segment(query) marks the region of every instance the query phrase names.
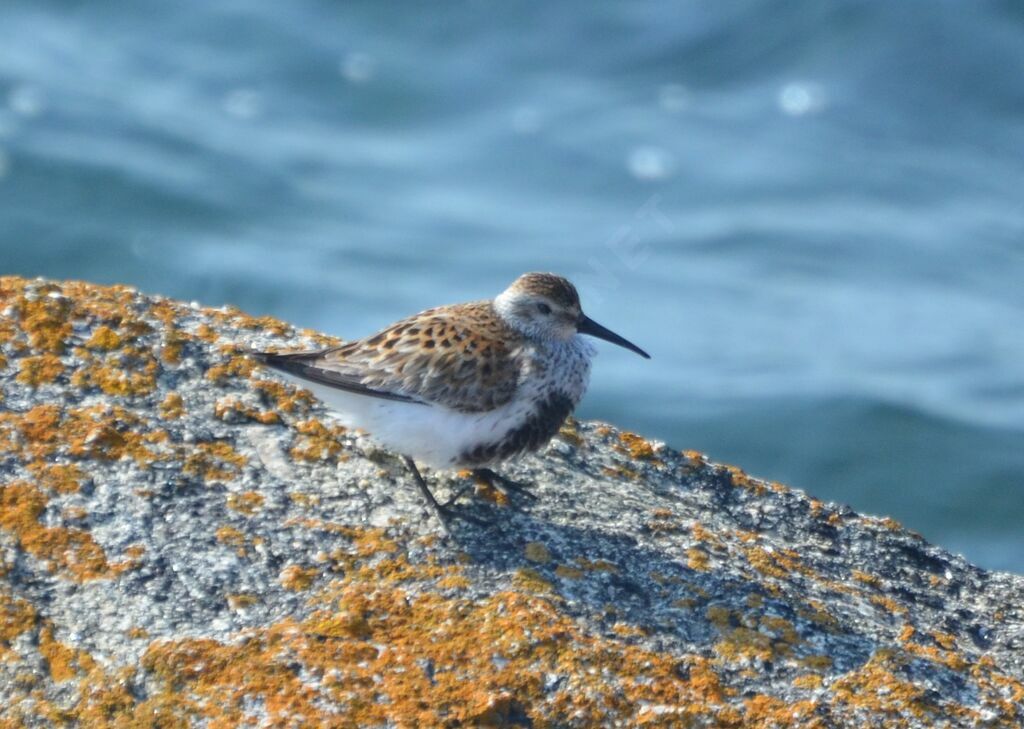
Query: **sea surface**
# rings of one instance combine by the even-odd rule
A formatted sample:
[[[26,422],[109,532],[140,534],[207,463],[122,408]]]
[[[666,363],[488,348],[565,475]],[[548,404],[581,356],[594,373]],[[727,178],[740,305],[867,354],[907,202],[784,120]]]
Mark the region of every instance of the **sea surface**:
[[[553,270],[575,279],[591,316],[651,351],[651,362],[603,344],[582,415],[615,423],[869,513],[888,515],[985,567],[1024,572],[1024,1],[852,0],[500,3],[153,1],[4,0],[0,7],[0,272],[118,283],[210,305],[231,304],[346,337],[362,336],[403,315],[442,303],[491,297],[524,270]]]

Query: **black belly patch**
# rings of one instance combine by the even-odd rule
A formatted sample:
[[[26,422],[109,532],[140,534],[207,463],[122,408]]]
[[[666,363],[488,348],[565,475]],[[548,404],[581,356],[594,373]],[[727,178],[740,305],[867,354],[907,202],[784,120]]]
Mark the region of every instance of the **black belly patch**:
[[[556,434],[567,417],[573,411],[573,402],[569,397],[561,393],[553,393],[540,402],[524,424],[506,433],[499,441],[479,445],[462,453],[455,461],[458,465],[473,466],[486,464],[506,459],[524,452],[536,450],[545,444]]]

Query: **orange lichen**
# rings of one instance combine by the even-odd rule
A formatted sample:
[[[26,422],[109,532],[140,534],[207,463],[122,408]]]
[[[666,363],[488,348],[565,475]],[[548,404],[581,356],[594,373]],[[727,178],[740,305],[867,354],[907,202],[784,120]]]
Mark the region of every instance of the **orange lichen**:
[[[216,330],[213,327],[206,323],[202,323],[197,328],[195,332],[195,336],[203,341],[211,344],[215,343],[219,340],[220,336]]]
[[[55,405],[38,405],[23,414],[18,422],[18,428],[26,443],[27,448],[32,455],[47,455],[52,452],[59,435],[57,427],[61,420],[61,409]]]
[[[21,548],[38,559],[48,561],[51,571],[61,570],[67,573],[76,581],[81,582],[110,576],[110,568],[103,550],[93,539],[89,533],[79,529],[43,526],[39,520],[46,508],[47,498],[36,486],[23,482],[15,482],[6,486],[0,486],[0,527],[12,533],[17,539]]]
[[[227,506],[232,509],[248,516],[255,514],[262,506],[265,498],[260,494],[253,491],[239,493],[230,493],[227,497]]]
[[[846,709],[864,709],[880,716],[900,717],[907,714],[918,719],[923,719],[938,712],[939,706],[926,690],[899,675],[904,663],[903,659],[891,651],[879,650],[860,668],[837,679],[831,686],[832,702]]]
[[[880,580],[877,576],[855,569],[851,571],[852,577],[859,582],[876,588],[880,586]]]
[[[794,678],[792,684],[797,688],[811,690],[821,687],[823,680],[819,674],[810,673],[800,675]]]
[[[112,329],[106,326],[100,326],[95,329],[85,346],[91,349],[104,350],[113,350],[118,348],[122,345],[121,337]]]
[[[4,660],[11,647],[11,642],[20,635],[34,628],[36,621],[36,612],[32,605],[23,599],[15,597],[5,592],[0,591],[0,661]]]
[[[79,458],[92,458],[114,461],[124,458],[132,458],[139,466],[148,466],[159,458],[148,446],[166,440],[166,433],[152,430],[152,426],[126,409],[116,406],[97,405],[92,407],[69,409],[61,423],[61,439],[65,442],[69,455]]]
[[[721,704],[728,692],[705,659],[692,657],[681,659],[648,652],[617,640],[585,637],[570,619],[557,613],[546,600],[506,592],[478,601],[444,598],[356,580],[337,586],[332,610],[319,610],[302,622],[288,619],[250,635],[247,640],[225,644],[201,638],[154,643],[142,660],[160,697],[175,692],[181,709],[194,720],[226,727],[248,722],[247,706],[257,699],[269,723],[425,726],[451,725],[484,726],[493,721],[546,725],[562,723],[654,725],[640,707],[649,704],[679,707],[675,718],[687,723],[712,723],[727,709]],[[543,704],[534,697],[550,672],[565,676],[565,685]],[[297,662],[306,674],[330,677],[312,684],[302,681],[299,671],[284,669],[287,661]],[[365,690],[370,687],[379,700],[368,700]]]
[[[700,522],[694,522],[690,528],[691,534],[696,541],[716,546],[721,546],[721,541],[717,535],[703,526]]]
[[[927,646],[912,642],[907,642],[904,647],[908,653],[931,661],[956,671],[962,671],[968,667],[969,663],[962,655],[952,650],[944,650],[934,646]]]
[[[952,634],[934,631],[930,635],[937,644],[947,651],[951,651],[955,649],[956,645],[956,636]]]
[[[709,568],[709,556],[706,551],[698,547],[692,547],[687,549],[687,563],[689,568],[696,571],[707,571]]]
[[[745,661],[753,659],[764,661],[791,656],[794,649],[803,643],[793,624],[784,618],[752,612],[745,615],[733,612],[722,606],[712,606],[706,608],[705,617],[720,631],[721,639],[715,646],[715,651],[721,660],[728,662]]]
[[[715,654],[722,660],[728,662],[733,662],[753,659],[761,661],[773,659],[772,640],[770,636],[744,626],[740,626],[729,631],[724,639],[715,644],[714,649]]]
[[[240,473],[243,466],[247,463],[247,459],[236,451],[229,443],[221,441],[197,443],[186,459],[183,468],[183,473],[199,476],[204,482],[219,481],[229,481],[235,479]]]
[[[744,700],[745,712],[742,725],[750,727],[798,727],[802,729],[826,729],[829,725],[818,716],[818,704],[814,701],[803,701],[789,702],[767,695],[759,694]]]
[[[809,576],[814,576],[814,571],[800,560],[797,551],[790,549],[771,549],[758,546],[746,548],[745,553],[750,564],[759,572],[766,576],[773,577],[780,580],[792,579],[793,575],[798,574]]]
[[[71,375],[71,385],[84,389],[96,388],[110,396],[128,397],[145,396],[156,390],[156,380],[159,370],[159,365],[151,353],[138,349],[124,349],[105,359],[90,359]]]
[[[34,387],[44,384],[54,382],[64,371],[64,365],[58,356],[51,354],[44,354],[38,356],[22,358],[19,362],[19,373],[16,378],[18,382]]]
[[[285,568],[279,575],[279,580],[283,587],[291,591],[302,591],[307,589],[312,585],[318,574],[317,568],[304,568],[299,565],[293,564]]]
[[[81,673],[87,672],[95,666],[95,662],[87,652],[72,648],[54,638],[52,625],[48,623],[40,630],[39,639],[39,651],[47,663],[50,675],[54,681],[61,682],[74,678]]]
[[[77,464],[65,464],[49,463],[42,461],[36,461],[29,464],[28,468],[41,486],[58,493],[64,494],[78,492],[86,475]]]
[[[245,534],[241,531],[233,527],[223,525],[217,529],[215,536],[220,543],[236,548],[240,556],[244,556],[244,549],[246,542]]]
[[[907,615],[908,609],[891,598],[883,595],[871,595],[869,598],[870,602],[882,608],[891,613],[898,615]]]
[[[240,313],[235,316],[236,325],[242,328],[255,329],[260,330],[266,333],[282,336],[287,336],[291,335],[293,331],[291,326],[271,316],[254,317]],[[331,337],[326,337],[325,341],[328,345],[336,343],[337,340]]]
[[[740,467],[729,465],[722,466],[729,475],[733,485],[746,489],[760,496],[766,492],[767,488],[764,483],[747,475]]]
[[[234,422],[251,421],[263,424],[272,424],[280,422],[280,416],[274,411],[260,411],[253,407],[244,404],[236,397],[230,396],[216,400],[214,408],[214,417],[225,422]]]
[[[279,410],[288,413],[299,411],[307,411],[314,402],[314,398],[309,391],[290,385],[271,380],[256,379],[252,383],[253,388],[262,393],[265,399],[273,402]]]
[[[320,505],[321,501],[321,495],[316,493],[294,492],[287,495],[290,501],[304,508],[314,508]]]
[[[341,445],[338,439],[346,430],[340,426],[333,426],[329,428],[317,419],[312,419],[296,424],[295,429],[302,437],[298,439],[289,452],[294,459],[309,461],[318,461],[325,460],[338,455],[341,450]]]
[[[227,362],[211,367],[207,372],[207,379],[218,385],[224,384],[228,379],[240,377],[247,377],[251,374],[255,367],[254,361],[247,356],[235,354],[237,355],[230,355]]]
[[[528,592],[535,592],[544,593],[549,592],[553,589],[553,585],[542,574],[536,570],[531,568],[521,568],[515,572],[512,579],[514,584],[518,587]]]
[[[163,336],[163,342],[158,348],[161,359],[167,364],[172,365],[178,364],[181,360],[181,355],[185,345],[189,340],[187,335],[174,329],[172,323],[165,332]]]
[[[715,644],[715,651],[723,660],[736,661],[755,659],[760,660],[771,660],[791,656],[794,648],[803,643],[792,623],[784,618],[768,615],[759,617],[755,616],[745,617],[736,616],[730,617],[739,625],[732,626],[730,622],[726,627],[716,624],[722,634],[722,640]]]
[[[31,299],[27,294],[19,297],[15,304],[20,328],[27,336],[31,347],[35,350],[57,354],[63,353],[67,339],[73,334],[69,318],[72,308],[71,301],[60,294],[61,288],[51,283],[39,287]]]
[[[639,627],[629,623],[620,621],[613,624],[611,627],[612,632],[621,637],[626,638],[639,638],[648,635],[650,632]]]
[[[653,445],[648,441],[642,437],[636,434],[628,432],[621,432],[619,438],[625,450],[633,460],[649,460],[655,457],[655,453]]]
[[[342,340],[334,336],[325,334],[309,328],[305,328],[299,331],[302,337],[309,339],[319,348],[324,349],[338,346],[344,343]],[[279,322],[285,330],[281,334],[286,337],[292,330],[290,326],[283,322]]]
[[[177,393],[169,393],[159,405],[159,409],[160,417],[166,420],[171,420],[180,418],[184,415],[185,411],[183,398]]]

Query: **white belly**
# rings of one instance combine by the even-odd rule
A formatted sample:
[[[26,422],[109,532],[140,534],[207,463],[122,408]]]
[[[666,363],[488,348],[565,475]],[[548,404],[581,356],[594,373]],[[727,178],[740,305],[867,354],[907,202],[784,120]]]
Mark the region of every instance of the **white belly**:
[[[524,421],[528,414],[524,403],[515,399],[503,407],[483,413],[464,413],[437,406],[397,401],[356,394],[284,375],[289,380],[314,394],[342,424],[349,428],[362,430],[383,447],[435,468],[454,468],[460,455],[478,444],[497,441],[509,430]]]

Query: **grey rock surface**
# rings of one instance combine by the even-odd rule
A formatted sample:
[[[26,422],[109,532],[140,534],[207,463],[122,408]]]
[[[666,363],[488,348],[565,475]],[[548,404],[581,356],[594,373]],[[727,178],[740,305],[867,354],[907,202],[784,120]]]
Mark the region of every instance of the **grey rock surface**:
[[[287,349],[323,346],[330,338],[231,310],[210,310],[114,287],[2,278],[0,287],[0,726],[270,726],[1020,726],[1024,715],[1024,578],[976,568],[887,519],[872,518],[602,424],[569,422],[550,446],[502,471],[532,489],[540,499],[513,503],[485,489],[469,489],[455,507],[490,522],[484,527],[455,521],[449,535],[424,505],[399,457],[340,427],[307,394],[281,383],[240,354],[242,347]],[[441,498],[469,486],[467,475],[438,472],[427,477]]]

